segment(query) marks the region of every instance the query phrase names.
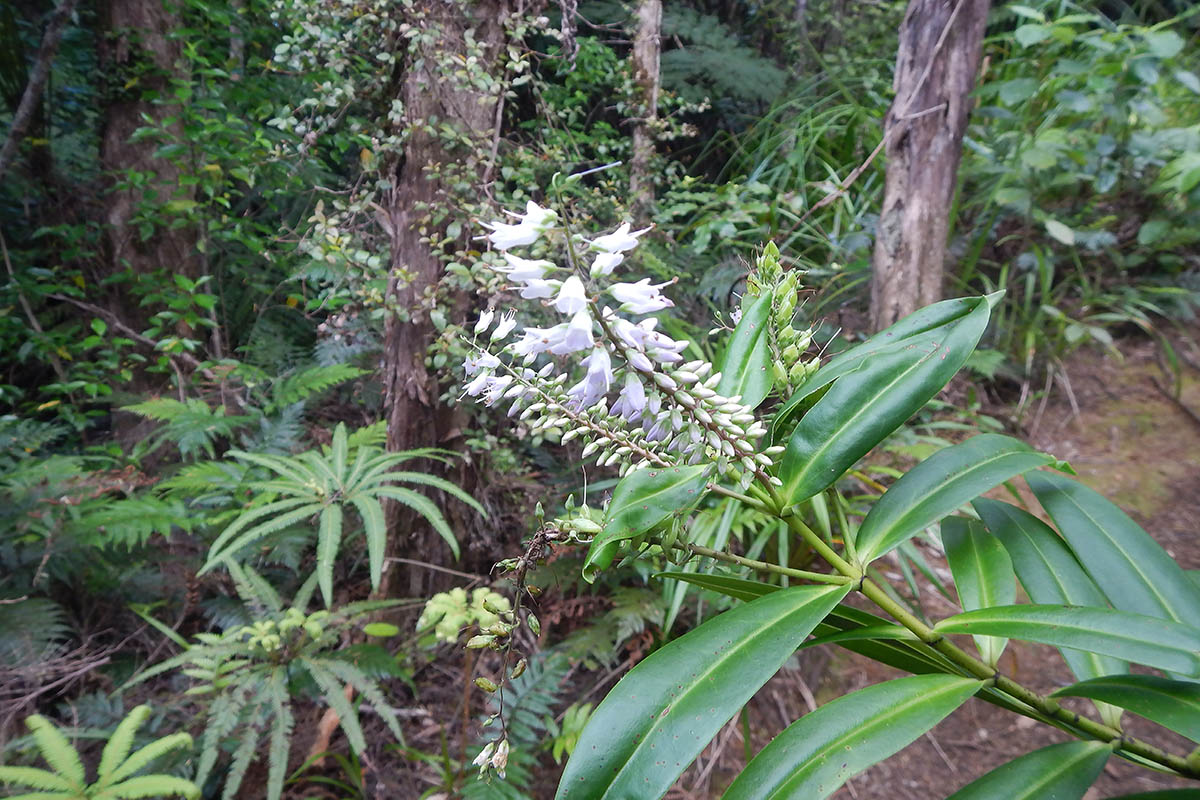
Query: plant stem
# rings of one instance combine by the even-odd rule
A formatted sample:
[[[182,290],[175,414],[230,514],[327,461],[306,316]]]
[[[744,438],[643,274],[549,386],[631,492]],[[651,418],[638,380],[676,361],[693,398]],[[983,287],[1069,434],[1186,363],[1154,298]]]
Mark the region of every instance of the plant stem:
[[[716,560],[743,566],[759,571],[767,572],[819,583],[840,585],[848,583],[852,580],[842,575],[811,572],[789,568],[767,562],[747,558],[693,544],[676,544],[677,549],[684,549],[696,555],[712,558]]]
[[[742,503],[749,506],[771,514],[771,510],[767,505],[752,497],[737,492],[714,483],[709,483],[708,487],[713,493],[738,500]]]

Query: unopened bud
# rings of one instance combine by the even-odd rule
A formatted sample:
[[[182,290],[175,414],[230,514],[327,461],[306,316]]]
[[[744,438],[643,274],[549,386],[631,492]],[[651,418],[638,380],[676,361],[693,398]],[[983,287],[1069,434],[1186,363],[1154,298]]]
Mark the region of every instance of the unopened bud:
[[[499,688],[497,684],[485,677],[477,677],[474,682],[477,687],[486,692],[493,693]]]

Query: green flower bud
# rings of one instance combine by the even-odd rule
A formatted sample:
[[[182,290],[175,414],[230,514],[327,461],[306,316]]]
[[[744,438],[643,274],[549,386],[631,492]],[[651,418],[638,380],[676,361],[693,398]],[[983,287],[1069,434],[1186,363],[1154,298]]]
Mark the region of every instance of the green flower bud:
[[[529,612],[526,619],[526,622],[532,633],[536,636],[540,635],[541,630],[539,621],[535,615]]]
[[[527,667],[527,660],[522,657],[512,671],[510,676],[514,680],[524,673]]]
[[[474,682],[476,686],[486,692],[493,693],[500,687],[492,681],[482,676],[477,678],[476,678]]]
[[[490,646],[494,641],[496,637],[489,635],[477,635],[470,638],[465,646],[469,649],[479,649]]]

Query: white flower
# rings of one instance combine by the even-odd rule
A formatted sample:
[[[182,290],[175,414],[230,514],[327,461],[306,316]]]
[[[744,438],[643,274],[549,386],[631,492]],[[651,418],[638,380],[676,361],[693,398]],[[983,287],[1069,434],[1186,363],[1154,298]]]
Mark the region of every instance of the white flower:
[[[588,368],[584,379],[568,390],[568,395],[573,398],[581,409],[591,408],[608,393],[613,377],[610,357],[607,350],[598,347],[592,350],[591,354],[582,361]]]
[[[465,388],[465,394],[475,397],[483,393],[492,377],[490,372],[486,371],[481,371]]]
[[[490,337],[490,341],[496,341],[505,337],[512,331],[516,324],[516,313],[515,309],[511,309],[503,315]]]
[[[590,271],[590,275],[594,278],[602,275],[607,276],[624,260],[624,255],[621,253],[600,252],[594,259]]]
[[[480,223],[492,232],[486,236],[495,248],[502,251],[512,247],[533,244],[546,229],[552,226],[557,214],[553,210],[542,208],[532,201],[528,201],[525,214],[512,214],[520,221],[517,225],[500,222]]]
[[[593,343],[593,322],[586,310],[581,310],[574,315],[565,330],[561,341],[552,344],[548,349],[552,354],[563,355],[592,347]]]
[[[485,351],[469,355],[464,363],[464,369],[467,375],[474,375],[482,369],[487,370],[494,369],[500,365],[500,360],[494,355]]]
[[[479,319],[474,328],[474,333],[477,335],[487,330],[487,329],[491,324],[494,316],[494,312],[492,309],[488,309],[480,314]]]
[[[547,260],[533,260],[521,258],[506,252],[503,255],[510,268],[496,267],[497,271],[505,273],[511,281],[525,282],[543,279],[549,270],[555,268],[554,263]]]
[[[489,765],[497,744],[493,741],[488,743],[476,757],[472,763],[476,766],[480,767],[480,774],[482,775]]]
[[[660,292],[663,286],[669,285],[669,282],[656,285],[650,284],[650,278],[645,278],[635,283],[616,283],[608,288],[609,293],[618,301],[622,303],[622,309],[631,313],[638,314],[653,313],[675,305],[672,301]]]
[[[526,282],[520,292],[520,296],[525,299],[538,299],[551,297],[556,293],[561,285],[561,282],[556,280],[531,280]]]
[[[575,314],[585,308],[587,304],[586,289],[578,276],[572,274],[562,285],[554,304],[555,308],[563,314]]]
[[[537,355],[548,350],[552,346],[562,341],[568,326],[565,322],[553,327],[544,329],[533,327],[526,327],[523,333],[523,339],[511,346],[511,350],[515,355],[522,356],[526,362],[532,361]]]
[[[617,230],[612,233],[597,238],[590,243],[591,248],[605,253],[615,253],[630,250],[637,246],[638,242],[637,238],[651,229],[648,227],[638,231],[630,232],[630,224],[626,222],[620,225]]]
[[[514,379],[511,375],[503,375],[501,376],[494,376],[489,379],[487,383],[487,387],[483,394],[486,406],[492,406],[502,398]]]

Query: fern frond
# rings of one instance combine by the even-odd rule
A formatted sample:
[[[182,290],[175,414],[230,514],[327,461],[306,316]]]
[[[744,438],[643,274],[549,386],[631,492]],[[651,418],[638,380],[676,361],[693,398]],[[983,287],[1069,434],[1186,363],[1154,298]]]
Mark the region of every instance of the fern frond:
[[[236,589],[239,595],[248,605],[257,606],[276,613],[280,612],[283,606],[281,598],[273,586],[249,565],[241,565],[232,560],[226,561],[226,567],[234,581]]]
[[[257,751],[259,732],[257,728],[258,714],[255,719],[248,721],[244,728],[242,737],[235,751],[226,777],[222,800],[232,800],[236,797],[247,770]]]
[[[302,657],[300,661],[319,688],[326,704],[338,714],[341,726],[355,752],[364,752],[366,748],[364,736],[355,711],[343,693],[343,687],[334,675],[325,666],[321,661],[310,657]]]
[[[362,520],[367,544],[370,578],[372,589],[378,588],[381,582],[387,539],[386,523],[381,505],[375,498],[357,493],[350,498]]]
[[[341,507],[337,505],[329,505],[321,512],[318,536],[316,570],[318,574],[318,580],[326,606],[333,606],[333,568],[341,541],[344,516]]]
[[[203,461],[184,466],[177,474],[159,483],[157,489],[169,496],[184,495],[193,498],[209,498],[221,493],[232,495],[246,480],[247,467],[235,461]]]
[[[256,509],[247,515],[240,517],[225,530],[210,547],[208,558],[198,574],[204,574],[227,556],[240,550],[247,544],[268,534],[315,515],[324,507],[319,504],[313,504],[309,498],[293,498]],[[249,523],[287,508],[293,508],[300,503],[307,504],[262,523],[243,533],[230,543],[230,539]]]
[[[26,720],[26,724],[34,738],[42,757],[58,774],[78,788],[81,794],[86,783],[85,769],[75,749],[63,734],[47,719],[39,715],[33,715]]]
[[[288,764],[290,738],[294,724],[294,720],[290,707],[286,683],[286,669],[278,666],[272,673],[267,685],[267,694],[274,717],[272,724],[268,756],[269,770],[266,794],[267,800],[277,800],[281,795]]]
[[[459,558],[460,552],[458,543],[448,524],[435,504],[428,498],[414,491],[402,487],[390,486],[384,486],[373,489],[373,494],[393,499],[417,511],[449,545],[455,558]]]
[[[346,364],[333,364],[335,365],[310,367],[277,381],[272,388],[272,402],[266,407],[267,413],[273,413],[283,408],[305,400],[336,385],[366,374],[366,371]]]
[[[201,754],[196,773],[196,782],[201,785],[205,784],[212,769],[215,765],[218,757],[221,740],[231,732],[243,719],[243,713],[262,681],[253,678],[218,696],[209,710],[201,747]]]
[[[250,453],[239,450],[230,450],[229,455],[241,461],[245,461],[265,468],[293,482],[298,486],[305,486],[312,482],[316,482],[316,476],[308,472],[294,457],[269,455],[257,453]]]
[[[62,606],[47,598],[28,598],[19,602],[0,603],[0,664],[16,666],[32,663],[40,659],[59,642],[71,636],[72,630]]]
[[[193,745],[193,738],[185,732],[177,732],[150,743],[136,751],[109,776],[108,782],[114,783],[127,780],[156,760],[172,750],[181,749],[191,749]],[[102,783],[105,777],[102,772],[100,776]]]
[[[175,776],[160,774],[134,777],[94,796],[94,800],[133,800],[137,798],[160,798],[181,796],[190,800],[198,800],[201,793],[199,787],[192,782]]]
[[[360,693],[384,721],[400,743],[404,741],[403,734],[396,714],[385,698],[377,683],[356,666],[346,661],[334,659],[326,659],[321,662],[326,668],[345,684],[349,684]]]
[[[366,447],[382,447],[386,442],[387,433],[385,420],[381,420],[375,423],[357,429],[348,436],[348,445],[351,450]]]
[[[88,510],[72,523],[71,529],[79,532],[83,538],[103,547],[123,546],[129,549],[143,545],[155,534],[168,538],[176,527],[190,533],[194,523],[194,517],[179,500],[163,499],[148,493],[104,502],[93,510]]]
[[[451,482],[441,478],[427,474],[403,471],[387,472],[378,479],[382,481],[392,481],[431,486],[447,493],[474,509],[482,516],[486,518],[488,514],[475,498]]]
[[[331,445],[332,469],[340,482],[344,482],[346,470],[348,451],[346,427],[344,423],[337,423]]]
[[[14,784],[39,790],[71,793],[78,789],[63,776],[39,768],[12,766],[0,766],[0,784]]]
[[[315,570],[301,585],[293,598],[292,605],[302,610],[306,610],[310,604],[312,596],[316,589],[318,576]]]
[[[114,774],[119,766],[128,758],[136,732],[150,714],[151,709],[144,704],[134,708],[117,726],[103,750],[98,770],[98,780],[101,788],[106,787],[115,780],[120,780]]]

